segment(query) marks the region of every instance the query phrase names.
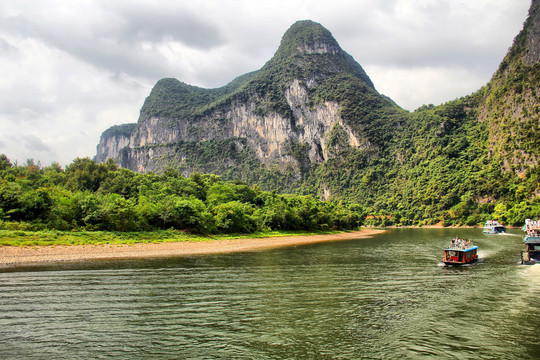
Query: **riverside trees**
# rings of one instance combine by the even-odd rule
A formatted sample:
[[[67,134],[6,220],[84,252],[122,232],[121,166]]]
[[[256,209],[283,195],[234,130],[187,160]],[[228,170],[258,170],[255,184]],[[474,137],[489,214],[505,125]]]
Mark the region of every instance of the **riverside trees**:
[[[293,195],[280,195],[275,192],[268,192],[240,181],[224,181],[216,175],[195,173],[188,177],[182,176],[177,170],[169,169],[161,175],[136,173],[119,167],[111,160],[100,165],[88,158],[77,158],[63,170],[57,163],[45,168],[29,159],[25,165],[13,165],[3,153],[0,157],[0,228],[74,230],[78,229],[116,231],[148,231],[172,228],[197,233],[245,233],[270,230],[309,230],[353,229],[361,226],[365,217],[361,206],[320,200],[309,196]]]

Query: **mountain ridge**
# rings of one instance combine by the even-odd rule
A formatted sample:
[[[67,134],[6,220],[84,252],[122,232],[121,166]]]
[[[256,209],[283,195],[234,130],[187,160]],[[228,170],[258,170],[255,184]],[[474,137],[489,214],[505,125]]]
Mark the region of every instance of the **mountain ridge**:
[[[143,172],[161,172],[171,166],[186,175],[192,172],[213,173],[228,179],[239,179],[259,186],[264,189],[315,195],[363,204],[385,224],[421,225],[428,221],[442,221],[446,224],[476,224],[495,214],[500,221],[519,222],[523,216],[540,216],[540,195],[538,161],[540,147],[538,129],[540,108],[538,48],[539,0],[533,0],[523,30],[515,39],[507,55],[489,83],[477,92],[438,106],[425,105],[411,113],[400,108],[390,99],[378,93],[362,67],[342,49],[327,29],[312,21],[298,21],[287,30],[276,53],[261,69],[242,76],[220,89],[202,89],[169,79],[159,81],[145,102],[138,122],[127,137],[128,127],[105,132],[100,141],[96,162],[111,157],[124,167]],[[165,91],[169,85],[174,91]]]
[[[222,88],[206,89],[186,84],[174,79],[163,79],[158,81],[143,104],[137,124],[130,135],[105,132],[98,146],[96,160],[100,162],[112,157],[122,166],[139,171],[162,171],[168,166],[185,158],[178,147],[166,153],[161,152],[161,157],[169,157],[171,161],[157,165],[139,161],[144,155],[144,147],[162,144],[178,145],[186,142],[199,142],[229,139],[246,139],[255,156],[267,166],[274,165],[282,168],[293,167],[297,179],[303,168],[314,162],[324,161],[328,155],[324,137],[338,122],[347,134],[350,144],[357,147],[378,142],[376,132],[370,128],[370,121],[355,118],[346,120],[348,107],[364,102],[369,106],[388,109],[389,113],[401,111],[396,104],[376,91],[371,81],[361,66],[348,54],[342,50],[329,31],[319,24],[309,20],[295,22],[286,32],[275,55],[259,70],[240,76]],[[275,134],[268,127],[268,123],[274,123],[274,129],[281,128],[280,132]],[[185,174],[195,169],[185,162]],[[154,156],[156,151],[146,151],[148,156]],[[349,100],[345,107],[338,105]],[[362,134],[367,127],[366,138]]]

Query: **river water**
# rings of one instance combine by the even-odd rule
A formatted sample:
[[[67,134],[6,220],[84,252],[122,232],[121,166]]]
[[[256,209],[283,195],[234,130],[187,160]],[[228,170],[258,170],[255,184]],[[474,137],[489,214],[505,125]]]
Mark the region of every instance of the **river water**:
[[[235,254],[211,255],[145,260],[97,261],[32,268],[4,270],[0,274],[0,358],[7,359],[361,359],[431,358],[457,359],[540,359],[540,267],[518,265],[522,234],[517,230],[507,235],[483,235],[479,229],[394,229],[371,238]],[[455,235],[472,239],[479,247],[480,262],[467,267],[445,267],[441,265],[442,250]]]

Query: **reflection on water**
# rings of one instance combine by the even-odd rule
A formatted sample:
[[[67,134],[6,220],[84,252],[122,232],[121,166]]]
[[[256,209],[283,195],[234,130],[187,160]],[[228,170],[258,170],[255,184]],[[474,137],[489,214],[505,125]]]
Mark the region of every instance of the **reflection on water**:
[[[422,356],[437,358],[533,359],[540,357],[540,348],[536,337],[540,332],[540,321],[535,315],[540,297],[540,267],[518,265],[521,240],[519,236],[484,236],[479,229],[398,229],[371,238],[249,253],[146,260],[103,261],[0,272],[0,353],[4,359],[55,358],[196,359],[205,358],[286,359],[416,358]],[[442,250],[455,235],[473,240],[479,247],[480,262],[468,267],[440,267]]]

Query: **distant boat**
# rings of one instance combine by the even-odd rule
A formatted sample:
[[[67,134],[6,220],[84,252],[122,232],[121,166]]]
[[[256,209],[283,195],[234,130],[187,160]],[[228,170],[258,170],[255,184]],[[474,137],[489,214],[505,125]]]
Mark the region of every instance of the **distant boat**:
[[[488,220],[484,225],[483,229],[483,233],[486,234],[499,234],[506,233],[506,227],[495,220]]]
[[[523,241],[526,247],[521,253],[521,263],[527,265],[540,263],[540,220],[534,221],[530,219],[527,219],[523,228],[525,235]]]
[[[477,253],[478,247],[473,244],[472,241],[465,239],[453,238],[449,246],[444,251],[444,255],[443,260],[444,264],[449,265],[463,265],[472,263],[477,261],[478,257]]]

